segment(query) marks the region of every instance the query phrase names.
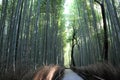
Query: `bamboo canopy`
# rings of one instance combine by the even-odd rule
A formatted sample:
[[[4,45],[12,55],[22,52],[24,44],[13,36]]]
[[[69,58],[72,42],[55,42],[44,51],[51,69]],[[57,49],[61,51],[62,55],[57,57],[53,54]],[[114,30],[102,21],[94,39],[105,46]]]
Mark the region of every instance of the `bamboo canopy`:
[[[3,80],[4,74],[8,74],[12,72],[16,75],[19,73],[21,75],[25,74],[28,70],[33,69],[33,70],[43,65],[48,64],[58,64],[64,66],[85,66],[90,64],[94,64],[98,62],[109,62],[113,64],[114,65],[119,65],[120,63],[120,7],[120,1],[118,0],[0,0],[0,80]],[[23,73],[22,69],[26,70]]]

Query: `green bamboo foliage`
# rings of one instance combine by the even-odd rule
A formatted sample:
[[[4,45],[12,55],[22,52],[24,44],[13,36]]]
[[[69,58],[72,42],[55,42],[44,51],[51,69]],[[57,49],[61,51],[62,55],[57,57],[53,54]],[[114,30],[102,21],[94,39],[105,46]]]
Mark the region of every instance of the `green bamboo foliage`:
[[[119,62],[119,56],[117,56],[120,49],[119,48],[119,16],[118,18],[119,13],[117,11],[117,6],[116,8],[115,3],[117,3],[117,1],[112,1],[114,0],[108,1],[100,0],[80,0],[82,1],[75,0],[76,3],[74,4],[77,4],[76,10],[78,10],[78,13],[75,12],[76,15],[74,16],[78,16],[78,23],[74,26],[78,26],[78,29],[76,34],[77,36],[77,45],[80,45],[75,49],[74,53],[76,60],[75,60],[77,65],[87,65],[93,63],[100,62],[106,60],[109,62],[115,63]],[[96,6],[99,9],[98,11],[96,8]],[[115,56],[117,57],[116,59],[114,58]]]
[[[120,53],[119,55],[120,49],[120,12],[119,7],[120,9],[120,4],[118,0],[73,0],[73,4],[71,2],[70,13],[64,15],[64,8],[63,8],[65,0],[2,0],[2,4],[0,4],[0,76],[0,80],[4,80],[1,77],[10,72],[11,72],[15,73],[12,75],[17,75],[18,73],[21,75],[25,74],[29,69],[35,69],[40,66],[46,64],[57,64],[64,65],[64,59],[67,60],[71,60],[71,65],[75,66],[80,66],[92,64],[94,63],[107,61],[117,65],[120,61]],[[70,45],[68,51],[69,52],[68,56],[65,56],[65,51],[63,51],[67,48],[65,47],[68,43]],[[65,34],[67,33],[66,29],[70,32],[69,36]],[[26,71],[22,71],[23,68]],[[69,58],[70,59],[65,59],[65,58]],[[69,24],[65,23],[69,22]],[[7,80],[7,76],[6,79]]]
[[[109,51],[110,49],[109,55],[110,53],[109,57],[111,61],[115,64],[117,64],[117,61],[118,63],[120,59],[119,58],[119,49],[120,51],[119,42],[119,20],[117,14],[116,8],[115,5],[116,1],[111,0],[109,1],[105,1],[106,5],[106,8],[108,16],[107,19],[108,17],[109,25],[108,23],[109,27],[110,39],[110,46],[111,44]],[[116,59],[112,58],[115,57],[116,57]]]
[[[56,0],[58,1],[48,0],[4,0],[2,3],[2,9],[0,15],[1,13],[0,22],[0,48],[1,46],[0,53],[0,66],[1,74],[6,73],[12,71],[16,74],[13,75],[18,75],[15,73],[19,71],[20,75],[24,74],[24,71],[23,73],[22,68],[26,70],[26,71],[31,68],[34,69],[35,69],[39,66],[43,65],[44,64],[49,64],[53,63],[56,64],[60,64],[62,65],[64,61],[63,56],[63,46],[64,44],[62,38],[62,34],[59,34],[62,32],[58,23],[58,21],[60,18],[59,16],[61,15],[60,10],[61,12],[60,7],[62,2],[63,1]],[[60,8],[56,8],[57,7],[58,7]]]

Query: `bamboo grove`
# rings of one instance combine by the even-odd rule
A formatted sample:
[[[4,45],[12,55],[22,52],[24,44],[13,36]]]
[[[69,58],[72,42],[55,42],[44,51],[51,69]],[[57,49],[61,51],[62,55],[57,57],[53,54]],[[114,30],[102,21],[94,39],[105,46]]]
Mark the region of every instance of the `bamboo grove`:
[[[78,57],[78,61],[82,61],[80,63],[78,62],[77,61],[78,65],[87,65],[93,63],[95,63],[101,61],[105,61],[112,62],[114,64],[118,64],[120,60],[119,54],[120,46],[119,32],[120,28],[119,23],[119,2],[114,0],[100,0],[102,1],[94,0],[84,0],[77,6],[78,10],[78,14],[80,18],[79,20],[78,18],[78,22],[75,23],[75,27],[78,23],[78,29],[75,29],[74,27],[74,36],[76,36],[75,41],[76,42],[72,41],[77,44],[77,47],[74,47],[79,51],[76,53],[80,54],[75,57]],[[118,2],[118,7],[116,7],[116,5]],[[75,4],[79,3],[80,2],[76,2]],[[87,63],[86,61],[87,58]],[[84,8],[81,8],[82,7]],[[98,9],[100,10],[97,10]],[[81,13],[82,12],[84,13]],[[89,56],[86,56],[87,55]]]
[[[58,1],[51,0],[53,1],[46,0],[48,1],[42,0],[3,0],[1,8],[2,8],[1,13],[1,21],[0,26],[1,24],[0,31],[0,48],[1,46],[0,53],[0,63],[1,61],[0,67],[0,71],[5,73],[10,71],[14,72],[18,70],[19,71],[23,71],[18,69],[20,68],[25,70],[22,74],[28,70],[29,69],[35,68],[34,69],[38,66],[49,63],[62,64],[63,64],[63,60],[64,60],[62,56],[63,50],[62,33],[62,29],[60,29],[60,25],[58,20],[60,19],[60,11],[61,1],[57,0]]]
[[[120,21],[120,1],[118,0],[72,0],[70,10],[68,14],[65,14],[64,7],[66,0],[2,0],[2,3],[0,4],[0,79],[4,80],[1,77],[4,77],[4,74],[8,74],[12,72],[16,75],[19,73],[19,80],[22,80],[21,77],[23,75],[29,70],[31,69],[35,69],[40,66],[46,64],[58,64],[63,66],[65,63],[65,61],[68,62],[67,64],[69,65],[78,66],[82,66],[105,61],[110,62],[115,65],[119,64],[120,62]],[[65,49],[67,44],[71,46],[68,50],[69,53],[66,57],[66,53]],[[69,22],[68,26],[66,23]],[[71,61],[67,61],[66,60],[70,60]]]

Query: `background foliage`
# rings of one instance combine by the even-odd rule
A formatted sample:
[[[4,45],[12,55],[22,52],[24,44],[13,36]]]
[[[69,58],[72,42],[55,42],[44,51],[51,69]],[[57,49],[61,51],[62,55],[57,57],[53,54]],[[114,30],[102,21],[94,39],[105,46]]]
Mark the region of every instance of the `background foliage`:
[[[12,80],[14,79],[19,80],[26,79],[26,74],[31,75],[33,70],[42,65],[49,64],[56,64],[68,66],[70,65],[83,66],[96,63],[98,62],[102,62],[106,61],[111,63],[117,66],[120,62],[120,8],[120,4],[119,0],[2,0],[2,2],[0,5],[0,79],[3,80]],[[12,73],[14,74],[9,74]]]

